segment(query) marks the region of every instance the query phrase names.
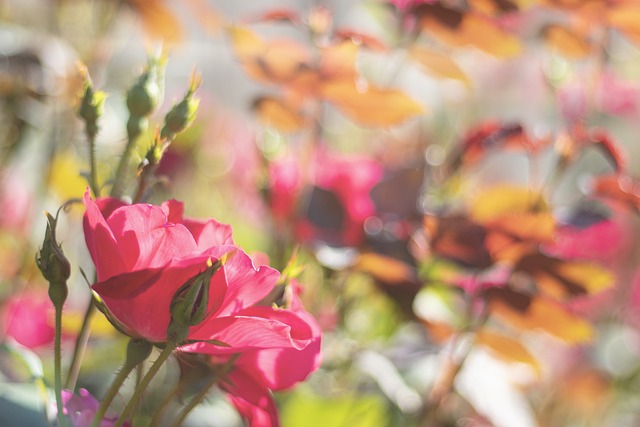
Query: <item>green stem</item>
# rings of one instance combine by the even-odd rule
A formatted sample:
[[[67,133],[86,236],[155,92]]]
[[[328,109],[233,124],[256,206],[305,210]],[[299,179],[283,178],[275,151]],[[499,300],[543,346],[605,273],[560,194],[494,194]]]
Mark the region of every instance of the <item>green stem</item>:
[[[58,415],[57,413],[58,425],[61,427],[67,426],[67,422],[63,412],[62,391],[61,359],[61,341],[62,319],[62,307],[56,305],[55,310],[55,330],[54,353],[54,374],[55,392]]]
[[[89,144],[90,175],[90,183],[91,189],[94,194],[96,198],[100,197],[100,187],[98,181],[97,166],[95,148],[95,141],[96,133],[91,131],[89,128],[86,132]]]
[[[121,157],[117,168],[111,193],[112,197],[118,198],[122,196],[124,181],[126,177],[126,173],[129,163],[131,157],[134,151],[136,141],[139,135],[139,133],[135,134],[129,134],[123,155]]]
[[[117,394],[120,388],[135,366],[130,365],[125,363],[125,364],[122,368],[118,373],[116,377],[113,381],[109,389],[106,394],[102,400],[93,420],[92,427],[98,427],[103,419],[106,412],[113,400]]]
[[[210,389],[216,384],[218,380],[218,376],[214,375],[210,381],[205,385],[199,393],[190,400],[188,404],[184,407],[175,421],[171,425],[171,427],[180,427],[188,415],[196,406],[202,402],[207,395]]]
[[[143,378],[140,384],[136,388],[131,398],[113,427],[121,427],[126,420],[128,419],[135,409],[144,392],[155,375],[156,375],[160,368],[173,352],[177,345],[171,342],[167,342],[166,346]]]
[[[95,312],[95,305],[92,298],[91,299],[84,316],[82,325],[75,343],[74,351],[65,387],[70,390],[74,390],[79,373],[81,363],[90,335],[92,319]]]

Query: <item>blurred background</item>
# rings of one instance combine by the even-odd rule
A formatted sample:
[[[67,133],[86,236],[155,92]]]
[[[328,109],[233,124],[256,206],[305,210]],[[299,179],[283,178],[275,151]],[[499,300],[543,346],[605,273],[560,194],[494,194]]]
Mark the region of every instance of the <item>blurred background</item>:
[[[42,425],[47,399],[33,399],[33,377],[51,381],[51,309],[45,283],[32,260],[46,228],[42,210],[53,212],[69,199],[81,198],[87,187],[89,149],[78,110],[86,78],[107,95],[96,141],[99,181],[108,188],[127,139],[125,94],[154,56],[164,56],[163,100],[137,144],[124,197],[133,200],[137,182],[135,173],[170,108],[184,96],[194,75],[201,76],[197,118],[165,151],[146,199],[153,204],[172,198],[185,202],[186,214],[232,224],[236,243],[280,270],[295,265],[304,303],[323,328],[323,366],[302,385],[276,394],[283,426],[477,426],[637,426],[640,422],[640,277],[637,270],[640,197],[638,170],[640,123],[640,7],[635,0],[393,0],[228,2],[200,0],[3,0],[0,5],[0,295],[3,349],[0,418],[7,425]],[[82,233],[81,208],[75,205],[61,217],[58,236],[73,267],[64,325],[68,359],[90,295],[79,269],[93,271]],[[104,319],[95,322],[78,384],[100,397],[119,364],[125,341]],[[239,426],[242,422],[227,402],[213,391],[210,399],[190,416],[185,426]],[[177,362],[168,366],[143,408],[148,413],[178,372]]]

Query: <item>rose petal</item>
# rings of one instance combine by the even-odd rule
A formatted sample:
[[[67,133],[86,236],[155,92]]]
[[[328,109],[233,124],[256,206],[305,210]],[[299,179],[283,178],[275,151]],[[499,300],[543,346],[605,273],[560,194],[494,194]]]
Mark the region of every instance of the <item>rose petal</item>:
[[[138,336],[153,342],[161,342],[167,339],[166,333],[171,319],[170,307],[171,302],[177,290],[190,279],[204,270],[210,257],[203,255],[188,259],[175,261],[164,267],[147,269],[125,274],[94,285],[93,289],[98,293],[114,317]],[[219,271],[212,278],[209,291],[208,312],[212,313],[217,310],[224,298],[226,290],[225,276]]]

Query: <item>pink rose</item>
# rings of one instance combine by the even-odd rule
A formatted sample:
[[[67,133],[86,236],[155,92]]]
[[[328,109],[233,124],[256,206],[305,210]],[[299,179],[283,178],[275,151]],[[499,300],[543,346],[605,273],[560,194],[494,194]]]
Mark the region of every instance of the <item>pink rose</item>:
[[[279,423],[277,410],[271,391],[285,390],[304,380],[321,365],[320,347],[321,341],[321,330],[314,318],[304,309],[297,295],[297,285],[294,284],[290,294],[290,307],[286,309],[267,307],[255,307],[253,311],[246,314],[263,316],[286,325],[290,328],[290,334],[293,339],[290,345],[275,344],[271,347],[244,352],[235,362],[233,369],[221,386],[228,394],[231,401],[250,427],[278,427]],[[208,347],[203,351],[213,355],[215,360],[224,360],[219,357],[224,356],[225,350]],[[186,351],[198,351],[198,344],[182,347]]]
[[[55,332],[52,324],[54,307],[46,292],[27,292],[23,294],[12,296],[4,303],[2,313],[2,326],[4,329],[4,334],[13,338],[19,343],[32,349],[48,345],[53,343]]]
[[[126,334],[153,342],[167,341],[167,329],[171,320],[170,306],[176,292],[185,283],[206,269],[208,264],[229,253],[235,252],[224,266],[213,275],[210,281],[206,319],[190,329],[187,339],[212,339],[211,333],[216,332],[215,338],[246,346],[260,345],[261,335],[249,333],[248,344],[242,334],[254,331],[256,324],[265,328],[268,334],[287,339],[285,331],[267,319],[236,318],[231,316],[260,301],[269,294],[279,277],[278,271],[266,266],[255,267],[248,255],[233,244],[231,227],[212,220],[203,221],[183,218],[183,205],[173,199],[160,206],[145,204],[126,205],[121,201],[110,198],[92,200],[87,192],[84,198],[86,209],[84,220],[85,241],[96,267],[98,282],[91,287],[101,298],[112,319]]]

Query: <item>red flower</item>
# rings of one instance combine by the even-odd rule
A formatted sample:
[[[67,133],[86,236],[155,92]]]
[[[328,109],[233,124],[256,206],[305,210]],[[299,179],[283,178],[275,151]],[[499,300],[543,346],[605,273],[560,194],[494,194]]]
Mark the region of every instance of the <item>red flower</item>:
[[[231,401],[240,413],[248,422],[250,427],[279,427],[277,409],[270,392],[291,388],[295,384],[306,379],[308,375],[319,367],[321,360],[320,354],[321,330],[314,318],[304,309],[297,295],[297,284],[289,289],[290,308],[286,309],[262,306],[245,310],[237,315],[266,319],[286,327],[291,338],[290,342],[270,340],[262,341],[271,345],[253,350],[245,351],[234,363],[233,369],[221,386],[228,394]],[[198,343],[182,347],[181,350],[189,352],[199,352],[211,354],[214,362],[226,362],[232,350]]]
[[[265,327],[267,336],[271,335],[284,339],[285,332],[267,319],[260,318],[256,323],[245,317],[239,318],[229,317],[262,300],[272,289],[279,276],[277,271],[267,266],[255,267],[248,255],[233,245],[231,227],[212,220],[202,221],[183,218],[183,205],[173,199],[160,207],[146,204],[126,205],[117,199],[105,198],[93,201],[87,192],[84,198],[86,209],[84,220],[85,239],[96,268],[98,281],[92,288],[101,298],[106,308],[119,327],[130,336],[140,337],[152,342],[163,342],[167,340],[167,329],[171,319],[171,302],[180,287],[207,268],[208,264],[231,252],[236,252],[211,278],[208,297],[207,319],[190,329],[187,339],[212,339],[211,332],[225,330],[225,334],[218,333],[214,338],[223,337],[241,348],[259,346],[266,337],[254,332],[255,323]],[[241,337],[249,331],[248,337]]]
[[[375,160],[363,157],[334,155],[319,150],[315,156],[306,176],[296,161],[284,160],[270,166],[270,177],[269,200],[274,218],[280,224],[289,225],[292,219],[295,223],[295,231],[297,239],[305,242],[320,241],[339,246],[356,246],[361,244],[364,236],[363,225],[365,220],[375,213],[375,206],[370,196],[371,189],[381,180],[383,172],[382,165]]]

